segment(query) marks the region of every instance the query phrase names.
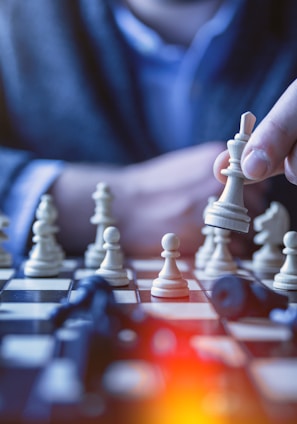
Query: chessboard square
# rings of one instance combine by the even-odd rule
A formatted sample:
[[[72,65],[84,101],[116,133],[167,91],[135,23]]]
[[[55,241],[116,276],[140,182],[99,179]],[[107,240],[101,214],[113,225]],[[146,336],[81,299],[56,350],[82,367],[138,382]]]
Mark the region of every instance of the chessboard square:
[[[150,363],[143,360],[120,360],[114,362],[108,366],[103,375],[102,383],[104,390],[110,393],[114,396],[118,396],[122,399],[128,398],[129,399],[143,399],[152,398],[164,390],[164,385],[163,377],[158,367]]]
[[[251,371],[252,377],[262,393],[264,397],[277,402],[284,402],[288,403],[297,401],[297,358],[274,358],[272,359],[260,359],[254,360],[251,366]]]
[[[115,299],[116,303],[137,303],[137,299],[136,294],[134,290],[118,290],[114,289],[113,292]]]
[[[79,280],[90,276],[95,275],[96,269],[84,268],[80,268],[76,270],[74,274],[74,278],[75,280]]]
[[[175,302],[180,304],[181,303],[202,302],[209,302],[204,292],[200,290],[190,290],[189,293],[189,297],[174,298],[174,303]],[[162,298],[156,297],[151,295],[151,289],[150,289],[145,290],[143,289],[138,292],[140,300],[140,303],[148,303],[146,302],[153,303],[172,303],[173,299],[173,298]]]
[[[141,305],[147,313],[160,317],[168,319],[181,319],[179,320],[196,319],[198,320],[203,319],[217,319],[218,316],[212,306],[208,303],[195,303],[162,302],[158,303],[145,303]]]
[[[154,258],[150,259],[133,259],[128,262],[130,263],[132,268],[137,272],[141,271],[145,272],[150,271],[155,271],[157,276],[158,272],[159,273],[162,268],[164,264],[164,260],[161,258]],[[179,269],[181,272],[185,272],[190,270],[190,266],[189,265],[186,261],[182,260],[177,260],[177,265]]]
[[[138,278],[135,284],[139,290],[150,290],[152,286],[153,279],[149,278],[140,278],[139,280]]]
[[[10,302],[12,303],[2,304],[0,307],[0,321],[11,320],[19,320],[20,318],[25,319],[48,319],[53,310],[58,307],[58,303],[16,303]]]
[[[46,365],[52,354],[54,349],[54,340],[52,336],[48,335],[8,335],[2,338],[1,353],[1,357],[4,362],[9,365],[34,366]]]
[[[152,286],[153,280],[154,279],[141,278],[137,280],[135,284],[139,290],[150,290]],[[188,285],[190,291],[200,291],[202,290],[198,283],[195,279],[187,279]]]
[[[210,358],[214,358],[221,361],[227,365],[233,367],[241,367],[245,365],[246,361],[246,356],[243,350],[240,346],[235,340],[228,336],[220,336],[198,335],[192,337],[190,341],[191,346],[194,348],[201,357]]]
[[[20,279],[22,278],[17,278],[10,281],[5,288],[5,290],[36,290],[41,291],[45,290],[47,291],[51,290],[55,291],[57,290],[61,291],[65,291],[69,290],[71,283],[71,279],[51,278],[28,278]]]
[[[291,332],[289,328],[284,326],[273,323],[267,319],[263,318],[245,318],[237,322],[229,322],[226,324],[227,328],[232,335],[238,340],[261,341],[278,340],[283,341],[290,340],[291,336]]]
[[[10,279],[13,275],[15,271],[14,269],[10,268],[2,268],[4,269],[0,269],[0,281],[5,281]]]

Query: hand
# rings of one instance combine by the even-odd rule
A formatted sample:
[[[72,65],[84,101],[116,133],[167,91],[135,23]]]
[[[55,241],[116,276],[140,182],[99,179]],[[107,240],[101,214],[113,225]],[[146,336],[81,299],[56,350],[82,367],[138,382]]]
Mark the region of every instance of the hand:
[[[210,143],[201,146],[197,146],[170,153],[142,163],[124,167],[108,167],[97,165],[70,164],[66,167],[64,172],[54,185],[51,191],[59,211],[59,219],[58,224],[60,228],[59,239],[65,250],[73,254],[83,254],[89,242],[93,242],[95,237],[95,226],[89,223],[90,218],[94,213],[94,203],[92,195],[99,181],[104,181],[109,185],[114,196],[113,207],[113,215],[117,221],[117,225],[121,233],[121,244],[126,255],[160,255],[161,249],[161,238],[167,232],[175,232],[179,237],[181,242],[180,249],[182,254],[194,254],[204,238],[201,234],[201,228],[204,224],[203,219],[203,211],[207,203],[208,197],[212,195],[218,196],[221,192],[223,187],[214,177],[212,169],[214,160],[224,147],[225,143]]]
[[[268,114],[257,127],[251,136],[243,152],[241,161],[243,173],[251,180],[262,180],[278,174],[284,173],[287,179],[294,184],[297,184],[297,149],[296,145],[297,137],[297,78],[288,88],[280,98]],[[225,168],[229,158],[227,150],[216,159],[214,166],[214,171],[216,176],[220,181],[224,182],[224,177],[220,173],[221,169]]]

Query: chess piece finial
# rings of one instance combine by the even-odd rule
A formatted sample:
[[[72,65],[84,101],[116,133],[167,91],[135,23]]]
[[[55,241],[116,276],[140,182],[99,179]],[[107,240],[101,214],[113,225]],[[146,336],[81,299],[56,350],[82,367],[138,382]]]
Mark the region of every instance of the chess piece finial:
[[[247,233],[249,229],[250,218],[247,214],[247,210],[244,205],[243,198],[243,185],[245,177],[242,172],[240,163],[243,150],[251,134],[256,118],[251,112],[246,112],[241,116],[240,129],[233,139],[228,141],[227,145],[230,157],[228,168],[221,171],[222,174],[227,176],[227,181],[224,189],[218,201],[214,202],[213,207],[210,208],[205,218],[205,224],[230,230]]]
[[[180,255],[179,249],[180,241],[176,234],[172,233],[168,233],[163,236],[161,243],[163,248],[161,255],[165,260],[164,264],[157,278],[153,282],[151,290],[151,295],[156,297],[167,298],[187,297],[189,294],[188,283],[182,276],[177,266],[176,260]]]
[[[285,246],[283,252],[286,256],[285,262],[280,269],[280,272],[274,276],[273,289],[292,290],[297,290],[297,231],[289,231],[284,235],[283,242]]]

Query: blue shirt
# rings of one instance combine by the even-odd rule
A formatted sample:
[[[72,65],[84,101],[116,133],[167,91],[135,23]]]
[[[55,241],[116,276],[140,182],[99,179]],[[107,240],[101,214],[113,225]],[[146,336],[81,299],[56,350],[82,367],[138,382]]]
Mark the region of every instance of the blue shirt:
[[[192,127],[194,118],[191,105],[191,98],[195,84],[196,76],[199,72],[199,66],[207,50],[212,48],[212,56],[220,58],[223,50],[229,45],[212,45],[212,41],[226,31],[232,24],[233,18],[239,7],[243,4],[243,0],[226,0],[220,7],[213,17],[199,29],[191,44],[188,48],[178,45],[168,44],[153,30],[142,23],[127,9],[117,5],[114,10],[117,23],[132,50],[136,72],[140,77],[143,94],[146,98],[145,111],[149,126],[153,131],[153,136],[163,148],[164,152],[196,144],[193,134]],[[215,67],[219,66],[219,60],[209,63],[208,69],[210,75],[215,71]],[[230,43],[231,39],[225,39],[226,44]],[[194,111],[197,113],[197,104]]]

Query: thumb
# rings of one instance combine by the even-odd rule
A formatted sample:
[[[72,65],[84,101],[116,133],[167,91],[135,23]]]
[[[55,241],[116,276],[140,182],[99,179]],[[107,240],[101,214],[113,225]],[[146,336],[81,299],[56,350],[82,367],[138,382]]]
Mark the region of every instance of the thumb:
[[[241,158],[241,164],[243,172],[247,178],[255,180],[267,178],[285,171],[284,164],[285,157],[289,157],[297,139],[297,80],[295,80],[288,88],[276,103],[271,110],[254,131],[246,145]],[[297,159],[296,164],[295,171],[297,175]]]

